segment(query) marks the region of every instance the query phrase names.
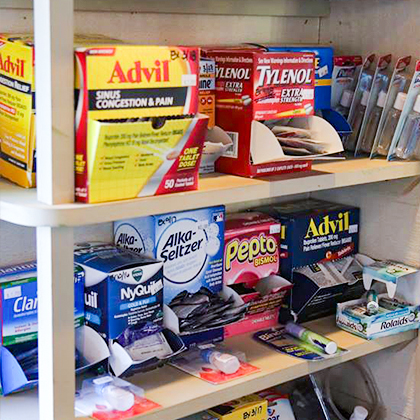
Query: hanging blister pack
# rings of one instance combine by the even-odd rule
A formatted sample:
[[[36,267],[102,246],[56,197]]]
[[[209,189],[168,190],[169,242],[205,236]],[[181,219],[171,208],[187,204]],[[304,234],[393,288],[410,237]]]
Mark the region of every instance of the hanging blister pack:
[[[331,108],[339,112],[338,108],[342,102],[343,96],[345,91],[354,92],[362,67],[362,56],[336,56],[334,59],[334,65],[332,79],[332,89]],[[348,107],[350,109],[351,100]]]
[[[355,156],[357,156],[360,152],[361,143],[366,133],[371,116],[374,109],[377,104],[379,95],[381,91],[385,91],[388,89],[388,85],[390,78],[388,73],[388,69],[392,59],[392,55],[389,54],[379,57],[372,83],[368,100],[358,135],[355,139]]]
[[[416,62],[415,70],[410,87],[409,88],[404,106],[390,146],[387,158],[389,160],[401,159],[406,160],[420,160],[420,101],[419,97],[420,93],[420,60]]]
[[[407,73],[407,69],[411,62],[411,56],[407,56],[399,58],[395,66],[385,101],[376,131],[372,148],[371,146],[370,157],[373,158],[379,156],[378,150],[387,117],[396,101],[398,94],[404,92],[409,78]],[[363,148],[363,144],[361,150],[369,154],[368,147]],[[370,124],[374,124],[373,120]],[[369,139],[367,139],[366,143],[368,143]],[[378,106],[379,104],[379,98],[378,100]],[[374,115],[371,117],[374,119]]]
[[[349,137],[345,139],[344,145],[346,150],[354,152],[357,140],[367,106],[374,77],[374,73],[371,69],[373,63],[375,59],[375,54],[371,54],[364,61],[362,70],[360,73],[350,109],[348,119],[347,119],[352,128],[353,132]]]

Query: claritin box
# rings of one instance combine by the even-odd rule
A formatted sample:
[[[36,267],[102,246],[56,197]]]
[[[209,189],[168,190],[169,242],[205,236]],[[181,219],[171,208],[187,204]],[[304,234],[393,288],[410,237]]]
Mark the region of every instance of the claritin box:
[[[37,268],[36,262],[28,262],[17,265],[0,268],[0,301],[1,323],[1,344],[4,346],[9,346],[37,339],[38,331],[38,321]],[[75,265],[74,278],[75,310],[74,309],[75,327],[83,326],[84,320],[84,306],[83,301],[85,272],[79,266]]]

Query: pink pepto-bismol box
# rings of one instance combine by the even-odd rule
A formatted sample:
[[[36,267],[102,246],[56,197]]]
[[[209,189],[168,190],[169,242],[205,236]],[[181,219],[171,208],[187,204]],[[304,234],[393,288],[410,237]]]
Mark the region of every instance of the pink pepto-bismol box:
[[[279,256],[280,224],[274,219],[264,214],[256,212],[247,212],[228,215],[226,220],[225,229],[224,277],[224,282],[227,286],[236,283],[247,283],[253,287],[260,279],[279,273]]]

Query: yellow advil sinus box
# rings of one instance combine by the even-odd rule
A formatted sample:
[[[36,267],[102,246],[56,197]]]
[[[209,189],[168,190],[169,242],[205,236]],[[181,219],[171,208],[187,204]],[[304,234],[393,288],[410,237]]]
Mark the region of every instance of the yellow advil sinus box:
[[[76,115],[76,200],[92,203],[197,189],[199,167],[208,117],[198,114],[198,95],[199,49],[187,47],[116,45],[76,49],[76,88],[78,92],[78,101]]]
[[[24,187],[29,188],[35,186],[35,107],[34,98],[35,94],[34,81],[34,53],[32,40],[29,36],[14,34],[15,35],[0,34],[0,175]]]
[[[267,420],[267,401],[257,395],[252,394],[247,396],[234,400],[228,402],[212,408],[207,412],[220,420]]]

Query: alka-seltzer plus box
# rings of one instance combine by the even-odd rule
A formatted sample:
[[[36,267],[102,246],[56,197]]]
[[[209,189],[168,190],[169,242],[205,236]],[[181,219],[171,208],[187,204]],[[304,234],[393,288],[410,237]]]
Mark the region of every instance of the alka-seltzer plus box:
[[[92,203],[192,190],[197,188],[199,167],[208,120],[207,116],[197,114],[198,102],[199,49],[186,47],[118,45],[76,49],[76,87],[78,94],[76,117],[76,200]]]
[[[280,261],[279,254],[280,230],[280,224],[272,218],[264,214],[255,212],[247,212],[228,215],[225,228],[224,284],[227,288],[232,289],[232,294],[238,303],[246,306],[245,318],[234,324],[225,327],[225,336],[227,337],[277,325],[280,307],[288,290],[291,288],[291,283],[277,276]]]
[[[0,175],[14,182],[23,187],[29,188],[35,186],[35,173],[36,169],[35,156],[35,112],[34,57],[33,42],[31,38],[23,35],[0,34]]]
[[[251,177],[306,170],[311,169],[310,161],[286,159],[279,146],[278,158],[270,151],[266,152],[267,146],[264,136],[268,136],[277,145],[274,135],[263,125],[262,121],[293,117],[313,115],[314,103],[314,89],[315,57],[313,53],[270,53],[258,48],[208,48],[203,51],[206,56],[216,61],[216,125],[225,130],[234,143],[216,163],[216,171]]]
[[[38,320],[37,267],[36,262],[28,262],[17,265],[0,268],[0,300],[1,322],[1,345],[5,346],[9,346],[37,339],[38,331]],[[85,274],[83,270],[80,266],[75,265],[74,279],[75,308],[74,312],[75,328],[84,324],[84,282]]]
[[[163,262],[165,317],[165,325],[178,332],[178,328],[171,323],[174,318],[166,314],[172,313],[169,308],[174,300],[189,296],[194,299],[193,295],[204,289],[206,293],[217,295],[223,290],[223,255],[225,210],[223,205],[208,208],[121,221],[114,223],[114,239],[116,245],[136,252],[148,254]],[[200,341],[217,341],[223,338],[223,329],[219,328],[207,334],[202,330],[198,336],[183,337],[185,343],[190,345]]]
[[[320,200],[307,199],[263,207],[258,209],[270,215],[281,223],[282,228],[281,239],[281,264],[280,273],[288,279],[292,279],[292,271],[297,268],[338,259],[358,253],[359,243],[359,208]]]

